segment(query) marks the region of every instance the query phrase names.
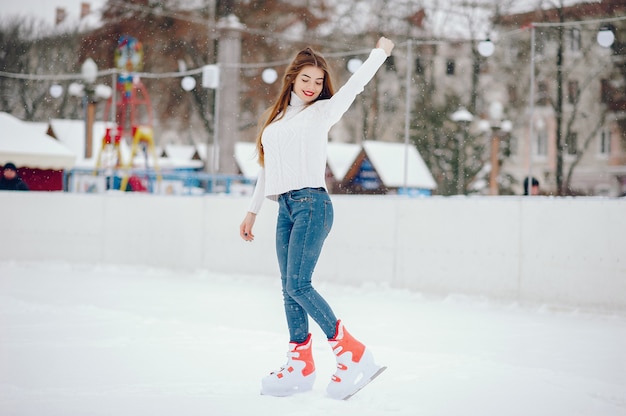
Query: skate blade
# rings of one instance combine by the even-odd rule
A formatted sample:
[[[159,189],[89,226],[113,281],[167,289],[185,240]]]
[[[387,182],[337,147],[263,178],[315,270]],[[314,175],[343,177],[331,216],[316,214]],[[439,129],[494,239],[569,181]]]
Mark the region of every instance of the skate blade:
[[[262,388],[260,394],[264,396],[283,397],[287,397],[296,394],[305,393],[311,391],[313,387],[312,383],[309,385],[305,385],[288,389],[272,389]]]
[[[274,386],[273,388],[269,386],[262,385],[260,394],[266,396],[281,397],[285,397],[290,396],[295,394],[304,393],[311,391],[313,387],[315,380],[315,376],[307,380],[303,383],[299,385],[289,386],[289,388],[281,388]]]
[[[366,386],[377,377],[384,371],[388,368],[386,366],[382,366],[372,375],[368,378],[364,380],[357,386],[356,390],[353,391],[342,399],[343,400],[347,400],[354,396],[357,393]]]

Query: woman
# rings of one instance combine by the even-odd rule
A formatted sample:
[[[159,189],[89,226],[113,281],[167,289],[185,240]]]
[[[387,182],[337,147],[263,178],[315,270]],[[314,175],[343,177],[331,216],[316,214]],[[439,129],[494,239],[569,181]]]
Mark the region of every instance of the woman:
[[[300,51],[285,71],[281,91],[274,105],[268,109],[257,139],[257,148],[261,167],[249,210],[240,226],[240,236],[248,242],[254,239],[253,224],[265,198],[277,201],[279,205],[276,235],[276,249],[281,276],[284,305],[290,337],[287,365],[262,380],[262,394],[284,396],[311,390],[315,379],[315,366],[313,361],[308,321],[310,315],[326,335],[337,360],[337,370],[326,390],[332,398],[348,399],[386,368],[375,364],[372,354],[364,345],[351,336],[325,300],[311,285],[311,276],[333,221],[333,208],[325,185],[326,154],[329,130],[342,116],[391,53],[394,43],[388,39],[381,37],[365,62],[335,95],[326,61],[321,55],[309,48]]]

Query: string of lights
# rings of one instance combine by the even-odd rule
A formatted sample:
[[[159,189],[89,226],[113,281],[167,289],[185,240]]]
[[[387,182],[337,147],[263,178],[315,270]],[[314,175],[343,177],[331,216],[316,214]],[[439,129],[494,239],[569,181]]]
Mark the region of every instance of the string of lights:
[[[13,73],[0,71],[0,77],[29,80],[38,81],[63,81],[82,80],[82,74],[31,74]],[[153,79],[178,78],[195,75],[202,73],[203,67],[182,71],[161,73],[139,72],[135,72],[132,74],[142,78]],[[220,64],[218,65],[224,68],[255,69],[269,68],[288,64],[290,60],[277,61],[258,63]],[[371,49],[362,49],[362,50],[324,54],[328,57],[343,57],[369,53]],[[116,74],[124,74],[125,72],[119,69],[98,70],[98,76],[106,76]]]
[[[606,24],[619,21],[626,20],[626,16],[618,16],[610,18],[583,20],[563,22],[532,22],[529,26],[499,33],[498,37],[503,38],[527,31],[531,27],[540,27],[577,26],[595,24]],[[37,81],[70,81],[83,79],[81,74],[29,74],[0,71],[0,77]],[[119,0],[115,0],[110,3],[136,11],[149,11],[153,14],[185,20],[195,23],[208,24],[210,20],[181,14],[180,12],[173,12],[149,8],[146,10],[146,6],[134,5]],[[183,71],[160,73],[141,72],[132,74],[142,78],[151,79],[179,78],[201,74],[204,68],[200,67]],[[453,39],[431,40],[410,39],[399,43],[398,46],[417,45],[439,45],[443,44],[476,42],[476,39]],[[217,64],[224,68],[255,69],[269,68],[288,64],[290,60],[255,63],[223,64]],[[276,37],[293,42],[306,42],[303,40],[262,30],[242,27],[240,30],[248,33],[270,37]],[[326,57],[338,58],[369,53],[370,49],[364,49],[325,53]],[[124,70],[114,69],[98,70],[98,76],[105,76],[124,73]],[[326,45],[336,47],[336,44],[327,43]],[[319,45],[325,42],[318,42]]]

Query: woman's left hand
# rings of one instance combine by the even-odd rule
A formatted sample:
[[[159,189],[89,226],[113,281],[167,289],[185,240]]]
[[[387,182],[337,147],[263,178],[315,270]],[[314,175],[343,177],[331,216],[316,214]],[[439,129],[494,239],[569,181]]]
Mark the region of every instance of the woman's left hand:
[[[246,216],[240,226],[240,235],[242,239],[249,242],[254,240],[254,234],[252,233],[252,229],[257,215],[251,212],[247,212]]]
[[[381,37],[378,41],[375,48],[379,48],[384,50],[388,57],[389,56],[390,56],[393,49],[395,45],[394,44],[390,39],[383,37]]]

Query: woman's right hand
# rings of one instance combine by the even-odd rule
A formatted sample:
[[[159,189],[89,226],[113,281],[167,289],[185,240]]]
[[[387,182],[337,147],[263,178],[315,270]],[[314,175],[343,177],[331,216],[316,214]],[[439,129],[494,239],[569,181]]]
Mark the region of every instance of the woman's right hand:
[[[240,226],[240,237],[246,241],[254,241],[254,234],[252,233],[252,229],[257,215],[251,212],[248,212]]]
[[[379,48],[384,50],[388,57],[389,56],[390,56],[393,49],[395,45],[394,44],[390,39],[383,37],[381,37],[378,41],[375,48]]]

